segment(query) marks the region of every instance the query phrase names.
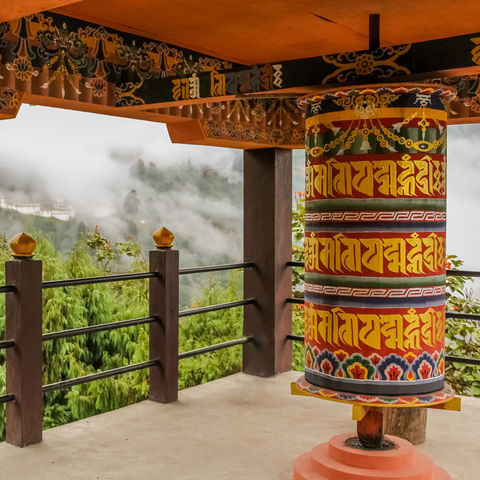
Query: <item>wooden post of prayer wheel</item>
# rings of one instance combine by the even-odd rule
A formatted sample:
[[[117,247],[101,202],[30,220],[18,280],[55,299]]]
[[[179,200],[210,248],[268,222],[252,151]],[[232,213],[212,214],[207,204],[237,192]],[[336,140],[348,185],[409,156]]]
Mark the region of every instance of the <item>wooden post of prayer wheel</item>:
[[[415,407],[411,408],[387,408],[385,414],[385,433],[387,434],[396,436],[407,440],[413,444],[417,445],[425,442],[426,438],[427,413],[428,411],[426,408]]]

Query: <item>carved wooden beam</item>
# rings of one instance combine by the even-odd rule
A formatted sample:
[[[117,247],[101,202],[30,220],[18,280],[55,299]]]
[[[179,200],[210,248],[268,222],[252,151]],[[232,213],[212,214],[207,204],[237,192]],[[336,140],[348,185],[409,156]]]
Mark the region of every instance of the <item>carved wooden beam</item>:
[[[317,89],[337,88],[353,84],[389,83],[421,78],[426,82],[455,84],[459,93],[453,105],[449,123],[480,121],[480,37],[480,33],[393,47],[252,66],[243,66],[193,51],[49,12],[42,12],[0,24],[0,93],[6,105],[0,106],[0,118],[13,118],[21,101],[168,123],[174,141],[246,147],[281,146],[288,148],[301,148],[303,144],[303,120],[295,102],[295,96]]]
[[[213,70],[226,70],[241,66],[223,60],[161,42],[118,31],[49,12],[44,12],[6,22],[0,23],[0,76],[0,86],[8,86],[32,95],[50,97],[113,107],[121,107],[147,104],[148,100],[138,94],[145,81],[173,78],[186,75],[190,76]]]
[[[0,119],[10,119],[15,118],[21,105],[23,97],[23,93],[12,89],[8,87],[0,87]]]
[[[267,92],[273,94],[297,89],[324,90],[352,85],[364,85],[384,83],[402,83],[422,79],[427,81],[432,78],[476,75],[480,73],[480,32],[467,35],[391,47],[380,47],[372,51],[367,50],[315,57],[247,67],[235,67],[227,71],[213,71],[169,79],[147,79],[138,90],[138,94],[150,104],[159,104],[163,102],[198,101],[198,99],[209,99],[233,95],[247,95]]]
[[[0,24],[0,53],[2,57],[0,68],[8,75],[1,84],[14,83],[17,89],[29,93],[103,104],[115,107],[150,108],[164,104],[228,100],[236,97],[266,93],[297,92],[359,84],[403,82],[414,79],[472,75],[480,73],[480,33],[391,47],[381,47],[371,50],[322,56],[261,65],[244,66],[164,43],[49,12],[43,12]]]
[[[244,99],[239,99],[227,102],[212,102],[201,105],[188,105],[158,109],[156,113],[171,116],[172,120],[167,123],[171,140],[177,143],[187,143],[224,146],[240,148],[258,148],[276,146],[287,148],[303,148],[305,131],[304,126],[304,118],[294,98]],[[189,122],[174,121],[173,117],[180,119],[190,119]]]

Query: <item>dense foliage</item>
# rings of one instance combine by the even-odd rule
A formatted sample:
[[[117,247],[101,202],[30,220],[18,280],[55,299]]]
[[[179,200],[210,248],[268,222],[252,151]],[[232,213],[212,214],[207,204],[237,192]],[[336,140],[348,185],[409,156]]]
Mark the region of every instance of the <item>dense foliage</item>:
[[[446,326],[446,354],[480,359],[480,328],[478,322],[470,320],[458,319],[448,319]],[[472,279],[464,277],[447,277],[447,311],[458,313],[469,313],[480,314],[480,301],[474,298],[471,286]],[[447,362],[446,369],[446,378],[448,383],[460,394],[480,397],[480,367]],[[453,255],[447,258],[447,268],[455,269],[461,266],[463,262]]]
[[[49,289],[43,291],[43,332],[49,332],[144,316],[148,315],[148,288],[145,279],[125,282]],[[148,356],[148,326],[144,325],[44,342],[44,364],[43,383],[46,384],[146,360]],[[66,255],[61,255],[45,237],[37,233],[33,234],[37,241],[36,258],[43,261],[43,280],[96,276],[114,271],[116,267],[125,265],[125,257],[130,260],[128,270],[133,272],[149,270],[138,245],[134,240],[113,244],[97,229],[92,233],[79,239],[73,250]],[[44,394],[44,427],[48,428],[124,406],[145,399],[148,393],[147,370],[142,370],[72,388]],[[180,322],[180,351],[193,349],[241,336],[243,311],[237,309],[187,317]],[[180,388],[186,388],[239,371],[241,364],[241,346],[180,361]],[[196,307],[239,299],[241,295],[241,272],[234,272],[228,277],[208,277],[204,283],[202,298],[191,305]],[[5,284],[3,262],[11,258],[5,236],[0,236],[0,284]],[[3,350],[0,354],[0,392],[5,393],[5,354]],[[4,295],[0,299],[0,338],[4,338],[5,316]],[[4,436],[4,404],[0,411],[0,436]]]
[[[292,213],[292,260],[304,262],[304,247],[305,225],[304,221],[305,213],[305,204],[304,197],[305,193],[299,191],[295,193],[295,207]],[[292,333],[296,335],[304,335],[303,305],[294,305],[292,309]],[[304,268],[292,268],[292,275],[293,295],[297,298],[302,298],[304,294],[303,290],[304,280]],[[300,371],[304,371],[304,347],[302,342],[293,342],[292,349],[293,356],[292,361],[292,369]]]

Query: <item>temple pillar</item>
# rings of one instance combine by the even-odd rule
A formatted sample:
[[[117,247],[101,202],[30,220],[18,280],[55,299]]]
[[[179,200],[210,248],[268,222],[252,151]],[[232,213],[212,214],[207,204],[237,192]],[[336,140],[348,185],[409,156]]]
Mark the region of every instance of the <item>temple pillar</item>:
[[[243,372],[264,377],[271,376],[291,369],[292,361],[291,343],[286,339],[291,330],[291,305],[286,303],[286,298],[291,297],[292,285],[291,267],[286,266],[291,257],[292,240],[291,233],[292,211],[292,154],[290,150],[267,148],[244,151],[244,261],[255,263],[255,268],[244,270],[244,298],[255,298],[255,303],[244,307],[244,335],[254,337],[254,341],[244,345],[243,352]]]

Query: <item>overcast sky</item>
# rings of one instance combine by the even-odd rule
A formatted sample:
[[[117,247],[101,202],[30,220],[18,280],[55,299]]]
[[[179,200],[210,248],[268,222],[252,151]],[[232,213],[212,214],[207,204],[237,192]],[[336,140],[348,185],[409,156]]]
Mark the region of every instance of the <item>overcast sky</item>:
[[[2,146],[0,154],[0,173],[13,163],[19,176],[18,181],[25,175],[46,187],[53,197],[67,199],[76,207],[78,203],[88,208],[98,208],[99,204],[108,200],[108,186],[113,181],[128,184],[128,169],[118,167],[123,158],[142,158],[147,162],[152,161],[163,164],[188,160],[203,165],[208,164],[219,170],[231,171],[232,160],[240,154],[224,148],[175,145],[170,142],[166,128],[163,124],[27,105],[23,105],[16,119],[0,121],[0,135]],[[448,171],[447,252],[456,254],[465,260],[465,267],[480,270],[480,125],[449,126],[448,135]]]

